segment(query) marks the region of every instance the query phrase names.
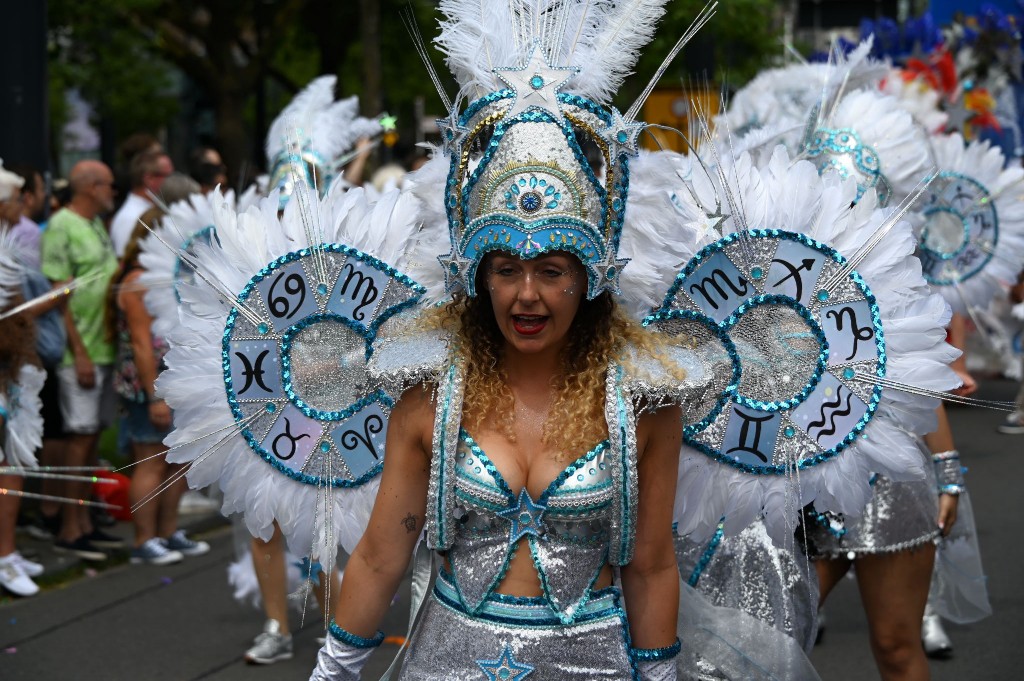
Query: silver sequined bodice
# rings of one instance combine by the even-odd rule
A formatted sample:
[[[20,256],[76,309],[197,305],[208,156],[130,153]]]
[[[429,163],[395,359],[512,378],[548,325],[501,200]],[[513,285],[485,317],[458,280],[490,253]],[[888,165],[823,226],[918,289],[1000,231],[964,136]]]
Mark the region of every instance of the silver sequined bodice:
[[[591,586],[608,560],[609,528],[614,497],[609,445],[607,441],[601,443],[571,464],[534,500],[524,493],[511,490],[494,464],[466,432],[461,430],[455,465],[455,539],[448,556],[463,605],[471,612],[475,611],[500,583],[514,554],[521,550],[529,550],[540,578],[546,600],[561,621],[568,623],[589,598]]]

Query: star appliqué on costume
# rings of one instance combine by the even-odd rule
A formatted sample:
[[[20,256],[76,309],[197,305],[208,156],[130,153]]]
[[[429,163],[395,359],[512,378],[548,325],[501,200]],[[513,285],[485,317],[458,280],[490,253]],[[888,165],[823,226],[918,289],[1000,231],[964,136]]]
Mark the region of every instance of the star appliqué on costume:
[[[614,252],[609,250],[605,258],[601,261],[593,265],[598,277],[599,284],[598,291],[606,289],[615,294],[619,293],[619,277],[622,269],[630,260],[627,258],[616,258]]]
[[[454,249],[446,255],[437,256],[444,271],[445,281],[445,290],[450,292],[459,287],[468,288],[466,285],[466,276],[473,261],[462,256]]]
[[[639,134],[647,127],[645,123],[633,121],[625,121],[618,109],[613,107],[611,111],[612,121],[609,126],[598,131],[598,135],[604,140],[609,147],[613,159],[624,153],[635,158],[639,152]]]
[[[533,667],[516,661],[508,645],[506,645],[500,657],[496,660],[477,660],[476,662],[487,676],[487,681],[520,681],[524,679],[534,671]]]
[[[509,534],[509,543],[514,544],[522,537],[528,534],[540,537],[544,532],[542,517],[546,510],[546,505],[535,503],[524,487],[518,497],[515,505],[497,512],[498,515],[505,518],[511,522],[511,526]]]
[[[535,44],[529,61],[522,67],[495,68],[494,73],[515,92],[515,98],[505,113],[505,119],[514,117],[533,107],[545,110],[557,120],[561,121],[563,117],[557,99],[559,88],[579,70],[574,67],[554,67],[548,64],[542,55],[540,47]]]
[[[457,110],[453,110],[447,118],[435,119],[440,133],[442,144],[442,152],[446,155],[457,154],[461,149],[463,140],[468,133],[468,129],[459,124],[459,118]]]

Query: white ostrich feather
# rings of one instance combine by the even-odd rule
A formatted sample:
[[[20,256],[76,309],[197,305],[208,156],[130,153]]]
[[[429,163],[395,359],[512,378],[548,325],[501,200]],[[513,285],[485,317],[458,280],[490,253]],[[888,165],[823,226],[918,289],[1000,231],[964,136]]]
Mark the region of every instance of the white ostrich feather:
[[[939,133],[944,129],[949,116],[940,109],[940,96],[938,92],[919,79],[908,82],[903,79],[901,70],[894,68],[881,83],[881,91],[886,94],[895,97],[902,108],[910,113],[918,124],[931,134]]]
[[[932,170],[934,163],[928,154],[927,135],[908,112],[902,109],[895,98],[873,90],[860,90],[849,94],[842,98],[830,116],[824,119],[821,126],[832,129],[853,129],[859,136],[862,143],[872,148],[878,154],[882,173],[888,181],[893,191],[891,202],[894,206],[911,195],[921,180]]]
[[[725,125],[736,134],[741,136],[753,130],[766,128],[772,131],[773,137],[783,132],[782,139],[772,141],[771,147],[780,142],[785,143],[791,152],[795,153],[808,118],[816,108],[825,111],[830,109],[836,97],[867,87],[872,87],[885,76],[889,66],[869,57],[874,38],[869,37],[847,56],[836,55],[827,63],[796,63],[782,67],[764,70],[742,88],[730,99],[727,114],[716,119],[719,130]]]
[[[640,49],[649,42],[664,11],[665,0],[587,0],[579,2],[562,2],[558,0],[441,0],[439,8],[446,18],[440,22],[441,32],[434,42],[445,55],[448,66],[465,94],[474,99],[504,87],[493,71],[498,68],[517,67],[527,62],[536,44],[549,63],[553,66],[574,66],[580,70],[566,85],[566,90],[607,105],[637,61]]]
[[[41,413],[42,404],[39,395],[46,377],[45,371],[33,365],[23,365],[14,384],[7,387],[6,392],[0,394],[0,405],[7,413],[5,421],[0,427],[6,429],[6,440],[0,448],[0,461],[3,465],[24,468],[32,468],[37,467],[36,453],[42,446],[43,421]]]
[[[168,369],[158,378],[158,390],[175,412],[175,429],[167,439],[169,462],[192,464],[187,477],[194,488],[218,483],[224,494],[223,513],[240,512],[251,535],[269,540],[276,520],[292,552],[327,561],[341,542],[351,549],[364,529],[377,484],[374,480],[357,489],[325,489],[298,482],[280,473],[252,451],[240,434],[227,402],[220,350],[226,317],[235,297],[258,271],[284,254],[321,243],[342,243],[402,269],[404,253],[417,228],[417,201],[410,195],[391,191],[371,206],[360,190],[345,191],[339,184],[322,199],[301,183],[279,219],[275,194],[238,214],[226,201],[210,202],[218,240],[195,247],[195,258],[201,278],[193,285],[181,285],[181,322],[167,333],[171,348],[166,358]]]
[[[270,126],[266,140],[266,156],[273,161],[287,151],[291,143],[297,142],[299,147],[307,146],[321,158],[330,167],[362,137],[370,137],[382,131],[378,121],[358,116],[358,98],[354,96],[335,102],[336,76],[329,75],[316,78],[286,106]]]
[[[218,188],[206,195],[194,194],[187,199],[171,204],[169,213],[156,224],[150,225],[154,233],[142,240],[139,261],[144,270],[139,283],[146,288],[145,301],[148,310],[153,317],[153,331],[158,336],[164,337],[181,323],[176,282],[181,276],[181,249],[200,231],[213,226],[214,205],[225,204],[228,210],[235,210],[234,194],[230,190],[223,194]],[[191,256],[185,252],[186,259]]]
[[[998,147],[991,146],[987,141],[974,141],[967,145],[959,133],[936,136],[931,140],[938,172],[951,172],[967,177],[985,187],[990,198],[985,205],[994,208],[997,223],[998,241],[987,248],[994,254],[980,271],[958,284],[935,286],[956,312],[967,314],[977,309],[984,309],[1007,286],[1013,283],[1024,266],[1024,169],[1018,166],[1006,167],[1006,159]],[[923,213],[929,207],[922,201],[917,210]],[[916,221],[919,227],[925,223],[922,217]]]
[[[725,532],[736,533],[761,516],[770,534],[779,545],[791,540],[800,508],[813,501],[817,509],[855,515],[861,511],[872,493],[868,481],[875,472],[897,480],[920,478],[924,474],[913,436],[933,429],[937,400],[888,388],[883,391],[878,410],[862,436],[832,460],[801,470],[792,476],[749,475],[685,446],[681,454],[675,517],[679,532],[698,541],[711,536],[722,517],[726,518]],[[723,222],[723,234],[745,227],[798,232],[834,248],[848,257],[860,249],[878,231],[892,211],[877,208],[874,192],[867,192],[853,208],[849,208],[857,193],[855,182],[832,176],[818,177],[815,167],[807,161],[794,162],[780,145],[766,165],[758,169],[745,154],[721,170],[726,182],[718,191],[732,193],[745,212],[742,220],[733,215]],[[958,385],[956,377],[946,366],[958,353],[945,343],[944,325],[949,311],[943,300],[928,289],[914,254],[915,243],[910,225],[900,221],[856,268],[873,292],[879,305],[886,342],[887,364],[886,376],[896,382],[942,391]]]
[[[642,152],[630,165],[630,193],[627,202],[619,256],[630,260],[630,264],[622,270],[618,301],[635,319],[642,319],[660,305],[677,272],[698,251],[705,216],[689,199],[689,193],[683,191],[683,177],[688,165],[686,158],[673,152]],[[687,208],[681,206],[672,198],[681,192]]]

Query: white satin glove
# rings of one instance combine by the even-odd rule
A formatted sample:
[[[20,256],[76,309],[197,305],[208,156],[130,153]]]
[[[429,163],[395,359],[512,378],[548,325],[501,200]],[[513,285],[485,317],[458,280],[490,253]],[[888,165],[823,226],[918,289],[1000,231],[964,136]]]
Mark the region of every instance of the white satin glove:
[[[637,662],[637,667],[641,681],[677,681],[677,666],[675,658],[663,660],[642,660]]]
[[[309,681],[359,681],[361,670],[370,656],[383,640],[382,632],[372,639],[364,639],[344,631],[332,621],[327,633],[325,644],[318,653],[317,664]]]
[[[636,663],[637,670],[641,681],[677,681],[677,660],[681,647],[678,638],[673,645],[658,649],[632,649],[631,653]]]

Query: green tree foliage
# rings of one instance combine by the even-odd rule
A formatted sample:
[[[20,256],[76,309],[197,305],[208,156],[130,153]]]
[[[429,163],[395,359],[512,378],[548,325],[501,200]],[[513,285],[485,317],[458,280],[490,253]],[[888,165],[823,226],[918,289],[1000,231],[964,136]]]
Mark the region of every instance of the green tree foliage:
[[[119,135],[158,128],[178,111],[177,102],[171,91],[173,76],[171,67],[150,48],[143,36],[132,30],[125,30],[118,7],[138,11],[151,11],[159,3],[155,0],[121,0],[117,3],[75,0],[48,0],[50,34],[48,38],[51,116],[53,130],[60,130],[68,117],[64,97],[68,88],[76,88],[93,104],[96,115],[114,126]],[[60,144],[60,136],[54,136],[56,146]]]
[[[429,54],[450,96],[458,89],[444,68],[441,55],[428,44],[437,31],[437,0],[73,0],[50,0],[52,88],[79,87],[121,136],[140,129],[155,129],[176,113],[176,101],[167,94],[175,69],[185,74],[214,106],[218,141],[229,167],[236,170],[251,154],[253,141],[300,87],[321,72],[339,75],[339,95],[360,94],[367,112],[376,112],[378,104],[398,116],[404,136],[411,137],[414,100],[423,96],[426,113],[442,114],[440,102],[399,15],[406,6],[412,11],[428,45]],[[766,55],[777,51],[777,4],[767,0],[729,0],[666,73],[660,86],[678,87],[699,68],[710,67],[706,77],[717,85],[724,71],[731,86],[745,82],[766,62]],[[705,0],[675,0],[669,3],[656,40],[645,53],[617,103],[626,107],[646,83],[672,45],[703,6]]]

